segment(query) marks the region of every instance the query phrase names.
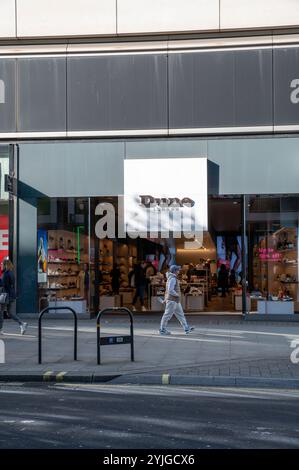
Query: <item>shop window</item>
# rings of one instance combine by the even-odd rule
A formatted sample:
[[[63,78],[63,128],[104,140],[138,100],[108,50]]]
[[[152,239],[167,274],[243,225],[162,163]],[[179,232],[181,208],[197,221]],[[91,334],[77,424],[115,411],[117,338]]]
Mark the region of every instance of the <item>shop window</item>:
[[[80,313],[89,309],[90,301],[90,285],[88,216],[88,207],[87,200],[81,200],[77,205],[75,198],[57,199],[39,201],[38,210],[37,253],[37,278],[39,294],[39,310],[46,306],[55,307],[68,306]],[[81,207],[80,213],[76,210]]]
[[[269,197],[261,196],[248,198],[247,226],[249,241],[248,272],[248,288],[250,299],[249,311],[264,314],[288,314],[299,313],[299,298],[298,281],[299,277],[298,258],[298,236],[299,202],[298,196]]]

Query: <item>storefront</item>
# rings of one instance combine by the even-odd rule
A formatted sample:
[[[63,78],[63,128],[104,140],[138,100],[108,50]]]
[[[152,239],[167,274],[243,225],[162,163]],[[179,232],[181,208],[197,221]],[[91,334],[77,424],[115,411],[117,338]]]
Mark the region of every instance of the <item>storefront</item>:
[[[183,266],[181,275],[184,307],[187,311],[208,312],[243,312],[245,296],[241,293],[246,289],[246,311],[259,314],[270,313],[292,314],[298,311],[298,228],[299,198],[296,192],[298,173],[296,164],[298,137],[279,137],[255,138],[231,139],[174,139],[84,142],[28,143],[19,144],[18,263],[19,311],[37,312],[46,305],[56,306],[71,305],[79,312],[93,313],[106,306],[132,306],[135,289],[132,271],[136,262],[144,262],[147,277],[144,305],[146,311],[161,311],[163,307],[160,301],[165,289],[165,272],[170,264],[175,262]],[[171,202],[176,210],[192,210],[185,221],[188,233],[178,233]],[[138,213],[139,209],[149,211],[148,203],[153,203],[153,212],[159,214],[159,225],[147,225],[151,220]],[[227,268],[228,279],[224,297],[218,278],[222,263]],[[280,176],[287,166],[294,169],[287,175],[288,194],[283,193],[287,183]],[[242,163],[235,172],[234,161],[242,153]],[[135,306],[140,312],[142,306],[139,299]],[[282,162],[279,152],[288,156]],[[269,160],[276,164],[269,168]],[[186,154],[182,158],[182,147]],[[131,206],[132,199],[137,206]]]
[[[96,229],[97,219],[94,215],[101,206],[113,205],[118,215],[117,198],[73,198],[40,200],[38,205],[37,228],[37,273],[39,309],[45,306],[70,306],[80,313],[88,311],[94,312],[101,308],[112,306],[132,306],[136,286],[132,276],[136,263],[143,262],[146,277],[144,307],[145,311],[161,311],[163,307],[160,299],[164,297],[165,283],[165,274],[169,265],[176,263],[182,265],[181,281],[185,311],[210,312],[242,312],[242,277],[246,275],[247,295],[247,311],[253,313],[299,313],[298,282],[298,212],[299,198],[295,196],[250,196],[246,198],[247,203],[246,270],[244,275],[242,255],[241,198],[212,196],[209,200],[209,208],[211,224],[208,231],[203,232],[202,243],[189,248],[190,240],[179,238],[148,238],[131,239],[128,234],[123,238],[98,238]],[[224,296],[218,279],[222,264],[227,268],[227,288]],[[141,310],[142,304],[136,303],[137,310]]]

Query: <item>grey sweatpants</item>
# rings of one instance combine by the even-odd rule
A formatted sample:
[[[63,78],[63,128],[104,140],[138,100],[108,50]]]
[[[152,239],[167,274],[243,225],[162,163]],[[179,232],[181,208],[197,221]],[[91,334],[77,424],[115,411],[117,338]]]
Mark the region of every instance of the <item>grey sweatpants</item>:
[[[166,306],[165,311],[162,317],[160,327],[161,330],[165,329],[169,320],[171,319],[174,314],[184,329],[185,331],[189,328],[181,303],[170,301],[170,300],[166,302]]]

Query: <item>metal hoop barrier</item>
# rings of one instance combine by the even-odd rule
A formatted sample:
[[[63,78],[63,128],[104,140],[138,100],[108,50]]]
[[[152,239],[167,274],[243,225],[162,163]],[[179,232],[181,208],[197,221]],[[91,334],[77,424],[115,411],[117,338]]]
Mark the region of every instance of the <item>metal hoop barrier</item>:
[[[77,358],[77,325],[78,321],[76,312],[71,308],[69,307],[47,307],[41,311],[39,315],[38,324],[38,363],[41,364],[42,362],[42,318],[44,314],[52,310],[67,310],[71,312],[73,314],[74,318],[74,359],[76,362]]]
[[[124,307],[109,307],[111,308],[106,308],[102,310],[98,313],[96,322],[97,330],[97,365],[101,364],[101,360],[100,349],[101,345],[110,345],[131,344],[131,361],[134,362],[134,346],[133,323],[133,314],[128,308]],[[114,312],[112,313],[122,312],[128,314],[130,318],[130,335],[124,336],[120,335],[104,337],[101,337],[100,332],[100,319],[102,315],[109,312]]]

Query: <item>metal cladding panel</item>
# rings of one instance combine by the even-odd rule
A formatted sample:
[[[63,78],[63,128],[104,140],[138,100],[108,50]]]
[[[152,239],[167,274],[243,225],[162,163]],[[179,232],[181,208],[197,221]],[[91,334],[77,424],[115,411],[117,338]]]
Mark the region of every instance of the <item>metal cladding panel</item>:
[[[124,143],[112,141],[100,141],[96,142],[77,142],[25,143],[20,143],[19,179],[19,198],[59,197],[116,196],[123,193],[123,173]]]
[[[299,141],[298,137],[286,137],[277,136],[264,138],[217,139],[210,140],[208,146],[208,159],[219,166],[219,190],[220,194],[279,194],[298,193],[299,170],[298,159],[298,149]]]
[[[212,50],[170,53],[140,53],[81,56],[0,58],[0,137],[8,138],[10,133],[58,133],[77,137],[95,134],[121,136],[140,132],[145,135],[153,133],[172,134],[183,132],[200,133],[235,132],[268,132],[273,130],[282,131],[297,131],[299,124],[299,47],[289,47]]]
[[[16,61],[13,59],[1,59],[0,62],[0,132],[15,132],[16,128],[15,103],[15,65]]]
[[[18,72],[19,76],[18,83],[19,90],[18,91],[19,98],[18,107],[18,131],[66,131],[66,58],[51,58],[26,58],[18,59]]]
[[[68,130],[72,131],[85,130],[161,129],[167,127],[167,54],[142,54],[140,55],[115,55],[91,57],[73,57],[68,59]]]
[[[220,126],[230,126],[234,119],[233,107],[234,93],[234,85],[232,80],[234,63],[234,56],[232,53],[212,52],[195,52],[186,54],[173,54],[169,56],[169,86],[170,128],[211,127]]]
[[[235,51],[234,55],[235,59],[234,79],[236,100],[235,101],[235,125],[239,126],[272,125],[273,114],[272,65],[272,49],[254,49],[256,50],[239,51]]]
[[[299,48],[295,47],[293,48],[282,48],[274,49],[274,120],[274,125],[282,125],[295,124],[299,125]]]
[[[170,118],[170,128],[211,128],[218,127],[268,125],[272,123],[272,57],[271,50],[254,50],[208,51],[203,51],[184,54],[171,54],[169,58]]]

